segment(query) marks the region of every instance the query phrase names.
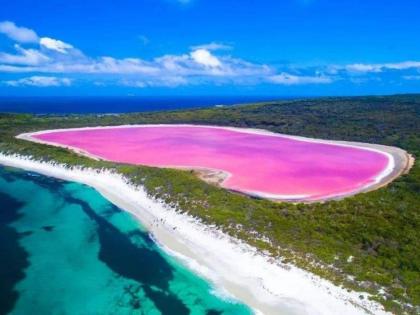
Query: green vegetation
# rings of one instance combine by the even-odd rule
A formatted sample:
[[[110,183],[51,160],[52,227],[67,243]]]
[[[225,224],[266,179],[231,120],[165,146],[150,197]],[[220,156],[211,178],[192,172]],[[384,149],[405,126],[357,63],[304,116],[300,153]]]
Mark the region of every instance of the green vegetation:
[[[195,177],[192,172],[125,165],[91,160],[62,149],[23,141],[14,138],[18,133],[47,129],[83,126],[146,123],[194,123],[261,128],[283,133],[319,138],[368,142],[397,146],[406,150],[415,156],[420,156],[420,94],[382,97],[330,98],[275,102],[232,107],[151,113],[142,113],[106,116],[98,115],[39,116],[6,114],[0,114],[0,151],[31,155],[42,160],[53,160],[71,165],[114,168],[125,174],[135,183],[142,183],[151,195],[159,197],[208,223],[215,223],[228,233],[244,240],[276,256],[349,287],[369,291],[390,310],[399,313],[419,313],[420,297],[420,166],[417,162],[408,175],[404,175],[385,188],[337,201],[307,204],[278,203],[250,198],[232,193],[205,183]],[[378,294],[380,288],[384,288],[385,294]]]

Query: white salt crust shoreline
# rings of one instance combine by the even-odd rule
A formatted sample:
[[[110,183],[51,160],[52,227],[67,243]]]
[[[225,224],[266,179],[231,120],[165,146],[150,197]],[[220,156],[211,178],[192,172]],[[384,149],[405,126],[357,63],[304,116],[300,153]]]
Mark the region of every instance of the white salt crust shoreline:
[[[408,163],[409,156],[405,151],[398,148],[380,145],[354,142],[325,140],[296,136],[275,133],[270,131],[259,129],[204,125],[182,124],[145,124],[141,125],[132,125],[104,126],[72,128],[44,130],[40,131],[20,134],[17,138],[38,143],[61,147],[71,150],[79,154],[98,160],[107,160],[99,156],[94,155],[86,151],[79,148],[38,139],[33,136],[55,132],[109,129],[127,128],[164,127],[186,127],[224,129],[235,132],[253,134],[293,139],[299,141],[315,143],[319,143],[354,148],[362,150],[371,151],[384,155],[388,160],[387,167],[374,177],[370,183],[358,187],[354,190],[336,193],[320,197],[316,197],[309,195],[291,195],[271,194],[259,191],[239,191],[237,192],[257,197],[275,200],[302,201],[322,201],[334,199],[339,199],[359,193],[374,190],[388,183],[400,175]],[[215,172],[221,172],[226,175],[220,185],[225,188],[224,182],[232,175],[223,170],[213,169],[200,166],[178,166],[167,165],[158,167],[185,169],[208,170]]]
[[[181,213],[176,209],[149,197],[142,187],[135,187],[120,175],[106,170],[100,171],[89,169],[73,168],[71,169],[59,164],[34,161],[29,157],[0,154],[0,164],[23,169],[62,179],[81,183],[91,186],[112,202],[122,209],[133,214],[150,232],[163,249],[177,258],[186,265],[212,282],[219,293],[225,293],[245,303],[259,314],[282,314],[338,314],[343,315],[366,314],[388,314],[379,303],[368,300],[369,294],[345,290],[326,280],[291,265],[285,265],[266,256],[250,246],[223,233],[215,227],[206,225],[191,216]],[[360,299],[361,294],[364,298]]]

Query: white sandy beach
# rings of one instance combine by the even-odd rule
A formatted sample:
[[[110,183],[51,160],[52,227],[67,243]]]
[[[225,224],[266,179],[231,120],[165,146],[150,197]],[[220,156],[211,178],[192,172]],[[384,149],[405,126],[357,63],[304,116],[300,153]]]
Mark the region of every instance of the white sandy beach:
[[[270,314],[387,314],[379,303],[369,301],[366,293],[350,292],[296,267],[274,262],[251,247],[222,233],[215,227],[204,225],[196,219],[181,213],[174,208],[148,197],[144,189],[130,185],[121,175],[105,171],[99,172],[87,169],[70,169],[62,165],[34,161],[27,157],[0,154],[0,164],[20,168],[50,176],[86,184],[96,189],[113,203],[137,217],[164,249],[181,260],[189,267],[214,283],[218,292],[232,296],[253,308],[257,313]]]

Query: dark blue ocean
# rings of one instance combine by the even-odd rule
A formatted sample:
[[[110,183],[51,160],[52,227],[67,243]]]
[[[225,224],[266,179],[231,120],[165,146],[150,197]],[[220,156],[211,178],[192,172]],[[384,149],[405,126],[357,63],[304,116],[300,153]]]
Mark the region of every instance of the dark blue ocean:
[[[208,107],[223,105],[227,106],[237,104],[267,101],[279,100],[281,97],[255,96],[232,96],[216,97],[212,96],[190,97],[180,97],[175,97],[0,97],[0,112],[30,113],[39,114],[46,114],[50,113],[59,114],[65,114],[74,113],[78,114],[99,113],[123,113],[153,111],[171,110]]]

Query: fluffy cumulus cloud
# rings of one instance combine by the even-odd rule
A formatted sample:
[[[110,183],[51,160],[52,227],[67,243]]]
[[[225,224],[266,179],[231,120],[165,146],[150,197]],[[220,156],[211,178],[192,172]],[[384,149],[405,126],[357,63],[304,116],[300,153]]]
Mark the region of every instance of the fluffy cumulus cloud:
[[[4,22],[0,22],[0,33],[4,34],[13,40],[20,43],[34,43],[39,41],[38,37],[36,33],[32,30],[24,27],[20,27],[16,26],[14,22],[8,21],[2,21]]]
[[[40,39],[40,45],[48,49],[56,51],[62,53],[67,53],[68,50],[73,48],[73,46],[62,41],[54,39],[48,37],[44,37]]]
[[[302,68],[287,66],[282,67],[250,62],[231,55],[233,51],[231,46],[217,42],[212,42],[190,47],[184,54],[168,54],[151,59],[143,59],[138,57],[116,58],[109,56],[90,57],[86,55],[71,44],[55,38],[38,36],[35,31],[15,24],[9,21],[0,22],[0,32],[9,38],[14,42],[7,51],[0,52],[0,73],[33,74],[38,75],[5,82],[11,86],[71,86],[71,80],[60,77],[66,74],[82,75],[85,80],[99,86],[112,84],[142,88],[151,87],[175,87],[187,85],[210,84],[227,84],[250,85],[265,84],[291,86],[293,85],[330,84],[340,80],[354,82],[356,76],[359,82],[369,75],[380,75],[389,71],[415,71],[420,69],[420,62],[411,61],[377,64],[357,63],[345,65],[324,65]],[[412,73],[402,73],[409,81],[409,76],[417,75]]]
[[[214,68],[215,67],[220,67],[221,65],[221,61],[207,50],[202,48],[200,48],[191,52],[190,54],[193,60],[197,63],[206,67]]]
[[[43,73],[58,74],[69,73],[89,75],[108,75],[113,77],[115,84],[137,87],[152,87],[156,86],[173,87],[190,84],[211,83],[226,83],[253,84],[265,81],[268,75],[274,74],[274,69],[266,65],[250,63],[239,58],[234,58],[229,55],[215,55],[216,51],[231,49],[229,46],[215,42],[191,47],[189,52],[177,55],[168,54],[149,60],[138,58],[115,58],[110,56],[94,57],[87,56],[70,44],[60,40],[47,37],[37,37],[38,48],[24,48],[19,44],[15,44],[12,52],[0,52],[0,72],[17,73]],[[20,82],[10,82],[11,85],[30,85],[27,80]],[[98,83],[97,77],[91,81]],[[110,80],[106,80],[108,85]]]
[[[62,78],[47,76],[30,76],[32,77],[23,78],[16,80],[3,81],[5,85],[16,87],[24,86],[41,87],[51,87],[66,86],[70,86],[72,82],[71,79],[67,78]]]

